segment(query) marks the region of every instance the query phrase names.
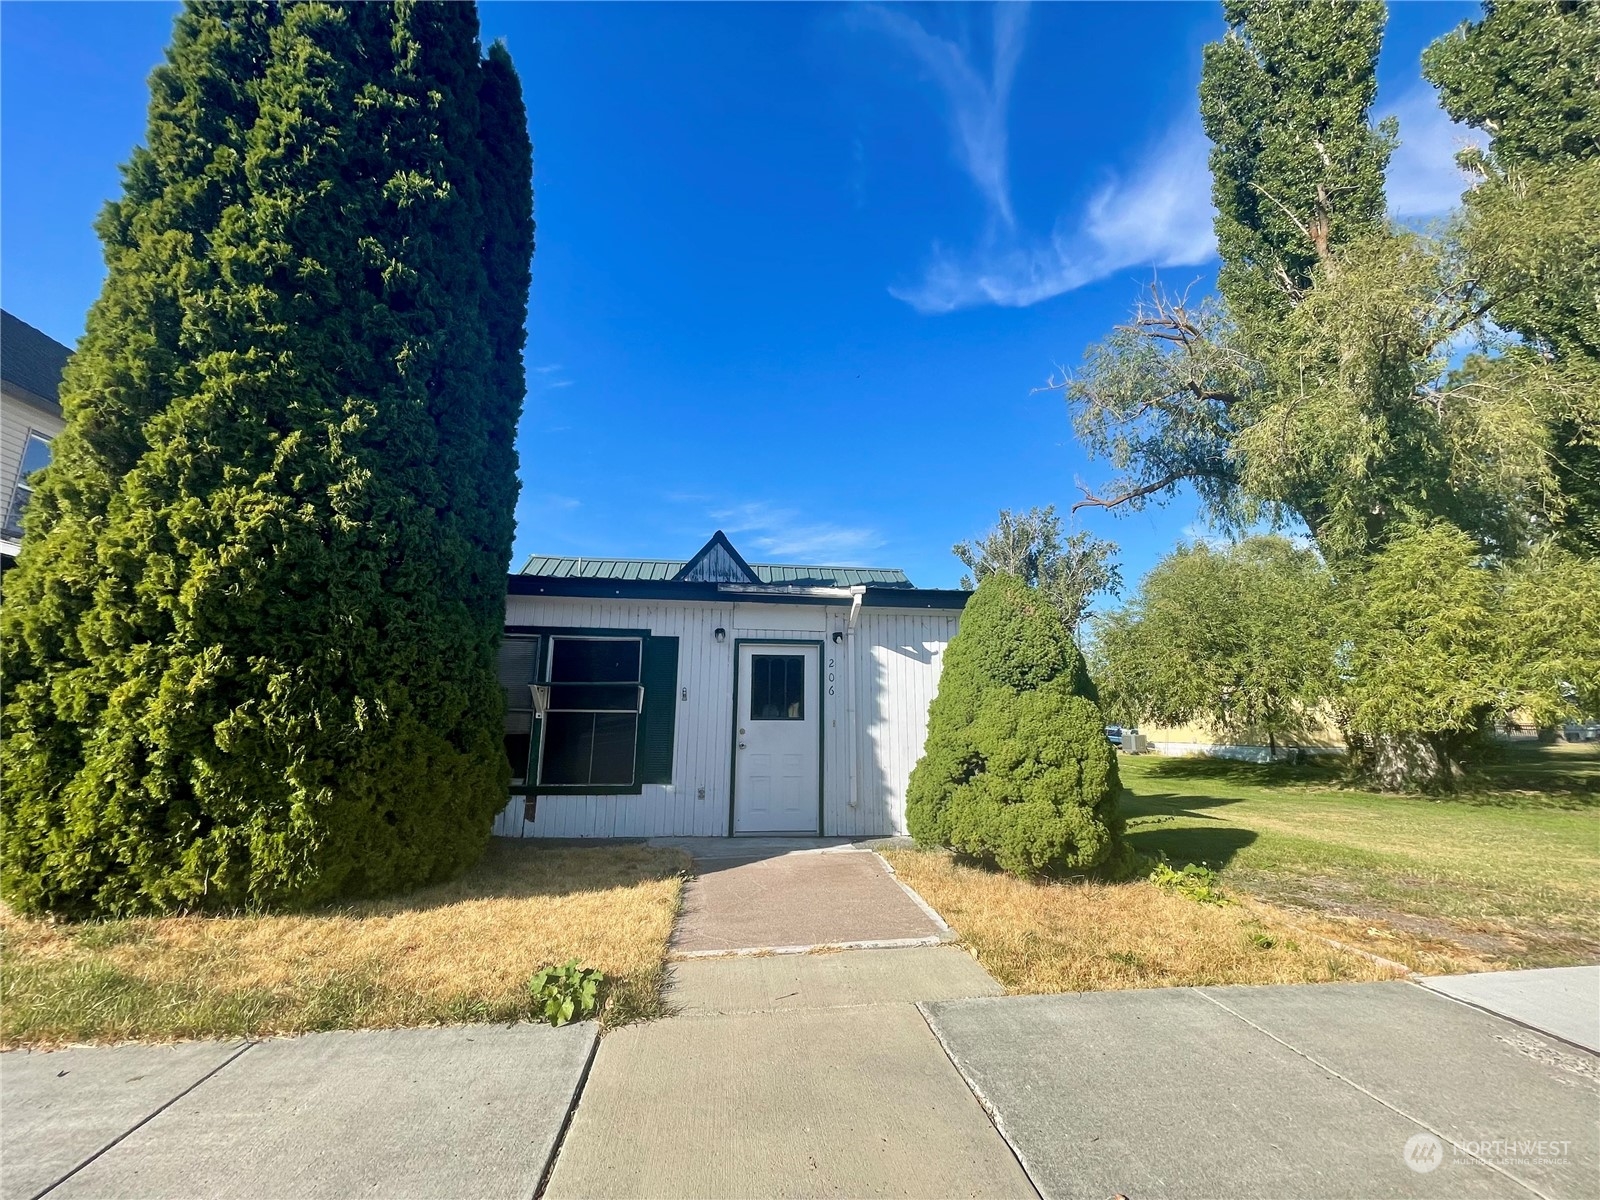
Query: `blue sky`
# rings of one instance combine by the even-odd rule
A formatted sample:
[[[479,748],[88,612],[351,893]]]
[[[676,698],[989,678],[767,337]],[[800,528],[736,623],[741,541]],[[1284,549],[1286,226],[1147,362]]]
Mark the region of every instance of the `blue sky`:
[[[984,531],[1000,508],[1069,503],[1108,472],[1076,446],[1060,396],[1035,390],[1123,317],[1155,270],[1168,285],[1212,284],[1209,182],[1196,102],[1201,46],[1223,29],[1218,3],[1032,6],[483,5],[484,36],[507,40],[524,80],[534,147],[538,242],[531,305],[516,562],[529,553],[686,557],[720,526],[750,560],[903,566],[921,586],[953,586],[962,572],[949,545]],[[147,75],[170,36],[171,4],[38,4],[7,0],[0,10],[0,291],[5,307],[71,345],[104,272],[91,224],[144,126]],[[1475,3],[1394,5],[1380,71],[1379,113],[1399,115],[1403,145],[1389,176],[1391,206],[1411,219],[1447,209],[1462,184],[1450,161],[1463,136],[1443,119],[1417,69],[1421,47],[1477,10]],[[1131,579],[1196,528],[1193,504],[1182,501],[1128,517],[1080,513],[1082,526],[1118,541]]]

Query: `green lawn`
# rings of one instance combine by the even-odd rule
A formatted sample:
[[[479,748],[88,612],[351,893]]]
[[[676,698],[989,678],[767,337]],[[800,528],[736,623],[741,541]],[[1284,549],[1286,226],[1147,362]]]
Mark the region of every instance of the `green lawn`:
[[[1220,869],[1224,885],[1283,909],[1308,927],[1428,971],[1600,962],[1600,746],[1522,748],[1476,773],[1459,795],[1444,799],[1382,795],[1342,788],[1333,769],[1261,766],[1217,760],[1134,757],[1120,758],[1132,842],[1143,853],[1164,852],[1174,863],[1201,862]]]

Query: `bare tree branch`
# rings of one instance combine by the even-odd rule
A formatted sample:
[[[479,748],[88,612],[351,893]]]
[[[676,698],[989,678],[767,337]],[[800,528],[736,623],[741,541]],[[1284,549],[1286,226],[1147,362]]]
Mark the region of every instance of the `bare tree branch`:
[[[1111,497],[1102,497],[1094,495],[1089,489],[1079,483],[1079,487],[1085,498],[1074,503],[1070,511],[1074,513],[1083,508],[1092,507],[1111,509],[1126,503],[1152,495],[1189,477],[1193,473],[1185,471],[1172,471],[1157,481],[1129,489],[1118,495]]]

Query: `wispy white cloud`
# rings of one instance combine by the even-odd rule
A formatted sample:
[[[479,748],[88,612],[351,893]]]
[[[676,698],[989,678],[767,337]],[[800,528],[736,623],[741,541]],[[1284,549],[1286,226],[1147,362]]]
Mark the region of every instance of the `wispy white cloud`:
[[[544,375],[553,373],[562,370],[562,364],[555,363],[532,367],[531,370],[538,374]]]
[[[576,498],[552,493],[533,493],[524,496],[522,507],[533,509],[565,511],[571,511],[582,507],[582,501]]]
[[[570,379],[559,379],[545,382],[546,389],[559,389],[573,386],[574,381]]]
[[[1470,179],[1455,163],[1455,155],[1464,148],[1488,144],[1482,132],[1452,122],[1440,105],[1433,87],[1420,81],[1379,115],[1397,117],[1399,124],[1400,144],[1391,159],[1387,175],[1387,197],[1391,214],[1400,219],[1439,216],[1456,206]]]
[[[1025,41],[1026,10],[1022,5],[996,4],[989,79],[980,75],[962,46],[934,35],[902,12],[871,8],[871,18],[922,63],[942,90],[958,160],[987,207],[985,224],[971,249],[958,250],[936,243],[919,283],[889,288],[892,294],[925,313],[941,313],[984,304],[1024,308],[1131,266],[1171,267],[1203,263],[1214,253],[1206,142],[1194,115],[1172,126],[1130,171],[1110,177],[1077,212],[1063,215],[1046,238],[1019,229],[1010,194],[1006,119],[1010,92]]]
[[[1208,145],[1196,119],[1173,127],[1127,175],[1110,177],[1075,215],[1060,219],[1050,237],[1027,242],[1016,236],[986,236],[974,249],[959,253],[937,245],[919,283],[889,289],[893,295],[925,313],[941,313],[984,304],[1025,308],[1136,265],[1162,268],[1197,265],[1208,261],[1215,253],[1207,162]]]
[[[995,4],[989,76],[986,80],[972,64],[966,52],[953,42],[929,33],[923,26],[899,10],[873,6],[862,11],[865,20],[875,22],[912,53],[943,90],[949,105],[949,119],[956,156],[989,206],[993,217],[1008,226],[1014,225],[1009,186],[1006,119],[1011,87],[1025,41],[1027,5],[1016,3]]]
[[[874,529],[805,520],[798,511],[759,502],[752,502],[713,510],[708,513],[748,556],[819,562],[835,565],[859,564],[861,555],[883,545],[885,539]]]

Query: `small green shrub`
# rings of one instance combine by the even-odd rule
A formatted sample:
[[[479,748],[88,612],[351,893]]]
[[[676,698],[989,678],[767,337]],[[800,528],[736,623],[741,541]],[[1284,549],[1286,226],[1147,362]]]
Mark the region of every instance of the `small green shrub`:
[[[960,630],[949,645],[937,695],[931,707],[924,755],[911,775],[907,797],[908,830],[921,844],[941,846],[1023,877],[1079,871],[1124,874],[1133,858],[1116,805],[1120,788],[1116,760],[1080,654],[1051,602],[1014,575],[986,575],[963,614]]]
[[[1197,864],[1189,863],[1180,868],[1175,868],[1162,856],[1148,876],[1149,881],[1160,887],[1174,891],[1200,903],[1226,905],[1234,902],[1217,886],[1218,875],[1213,869]]]
[[[598,969],[580,968],[575,958],[560,966],[543,968],[530,978],[529,987],[532,1017],[536,1020],[544,1020],[555,1026],[562,1026],[576,1019],[586,1019],[597,1013],[601,986],[606,978]]]

